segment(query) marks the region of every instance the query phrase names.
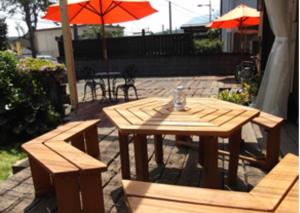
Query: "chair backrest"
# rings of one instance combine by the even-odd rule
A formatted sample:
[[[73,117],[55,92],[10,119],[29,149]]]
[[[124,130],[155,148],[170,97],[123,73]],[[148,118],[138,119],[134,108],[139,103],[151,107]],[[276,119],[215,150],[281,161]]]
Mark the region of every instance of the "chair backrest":
[[[92,67],[88,66],[84,66],[81,70],[81,74],[83,79],[87,81],[88,80],[93,80],[95,75],[95,71]]]
[[[129,64],[131,65],[126,66],[124,70],[122,72],[122,74],[121,74],[125,81],[125,84],[133,84],[135,80],[136,76],[137,68],[134,64]]]

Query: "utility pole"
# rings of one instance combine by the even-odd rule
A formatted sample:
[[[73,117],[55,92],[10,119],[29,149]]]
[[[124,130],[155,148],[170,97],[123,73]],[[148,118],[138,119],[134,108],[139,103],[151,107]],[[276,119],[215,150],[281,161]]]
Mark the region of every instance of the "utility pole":
[[[171,1],[167,2],[169,3],[169,32],[171,35],[172,31],[172,8]]]
[[[209,3],[207,4],[199,4],[198,7],[200,7],[207,6],[209,9],[209,22],[213,21],[212,20],[212,12],[211,14],[212,9],[211,0],[209,0]]]

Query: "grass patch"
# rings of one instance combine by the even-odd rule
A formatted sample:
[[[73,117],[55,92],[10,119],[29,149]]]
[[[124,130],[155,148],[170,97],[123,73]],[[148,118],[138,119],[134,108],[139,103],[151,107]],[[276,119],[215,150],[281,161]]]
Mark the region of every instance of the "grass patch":
[[[0,182],[7,179],[12,173],[11,166],[17,161],[26,157],[26,154],[22,152],[19,146],[0,146]]]

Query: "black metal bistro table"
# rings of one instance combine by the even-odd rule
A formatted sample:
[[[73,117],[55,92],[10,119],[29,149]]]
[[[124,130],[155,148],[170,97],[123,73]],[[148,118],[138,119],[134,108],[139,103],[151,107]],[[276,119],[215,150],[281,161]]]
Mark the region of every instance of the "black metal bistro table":
[[[96,78],[101,78],[101,79],[105,78],[107,79],[108,87],[108,92],[109,100],[112,101],[113,94],[111,93],[113,93],[115,89],[115,85],[116,79],[117,78],[121,76],[121,73],[119,72],[96,72],[95,75]],[[111,83],[110,80],[113,79],[112,85],[112,89],[111,87]]]

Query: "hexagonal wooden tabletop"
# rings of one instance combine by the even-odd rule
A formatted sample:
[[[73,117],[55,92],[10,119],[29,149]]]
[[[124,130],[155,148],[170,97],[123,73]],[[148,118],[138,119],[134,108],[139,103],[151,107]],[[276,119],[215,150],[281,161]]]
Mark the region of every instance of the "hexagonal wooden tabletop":
[[[172,98],[162,98],[154,97],[130,102],[109,107],[103,109],[106,114],[122,133],[158,134],[183,134],[228,136],[235,130],[259,114],[259,110],[231,103],[212,98],[187,98],[187,103],[185,111],[177,111],[173,109]]]

